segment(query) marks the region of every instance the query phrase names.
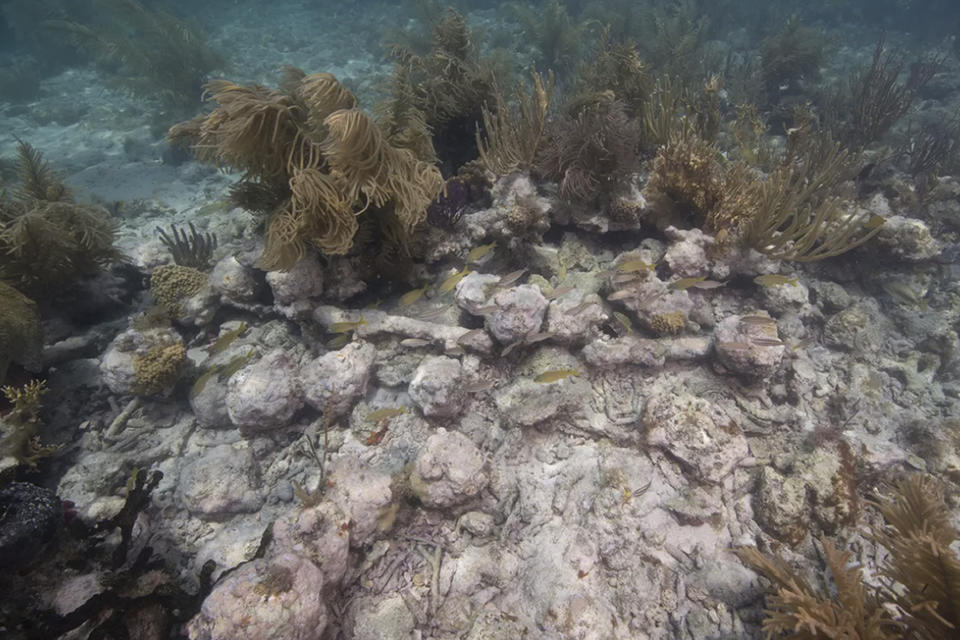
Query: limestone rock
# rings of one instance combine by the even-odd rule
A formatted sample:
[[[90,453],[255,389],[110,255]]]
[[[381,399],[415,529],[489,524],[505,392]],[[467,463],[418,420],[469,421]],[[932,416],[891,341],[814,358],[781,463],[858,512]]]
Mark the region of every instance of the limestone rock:
[[[300,372],[297,363],[281,348],[266,354],[258,361],[245,367],[230,378],[226,398],[226,404],[230,419],[242,432],[251,433],[283,427],[303,405],[303,392],[299,377]]]
[[[254,513],[262,507],[264,499],[254,472],[256,467],[250,447],[245,441],[234,445],[224,444],[207,449],[200,455],[185,461],[177,487],[178,492],[188,510],[199,517],[217,519],[237,513]]]
[[[462,392],[463,369],[459,360],[443,356],[431,356],[424,359],[417,368],[409,386],[408,393],[427,417],[453,417],[461,412],[465,398]]]
[[[414,465],[410,480],[413,490],[426,506],[442,508],[459,504],[475,496],[486,487],[488,481],[483,454],[470,439],[458,432],[450,432],[442,428],[429,437]]]
[[[327,626],[326,606],[320,596],[323,590],[323,574],[312,562],[294,554],[285,554],[276,558],[255,560],[242,566],[217,585],[203,603],[200,612],[186,625],[190,640],[271,640],[279,638],[286,640],[318,640]]]
[[[330,352],[305,364],[302,369],[301,379],[307,403],[314,408],[325,413],[329,412],[332,417],[345,414],[366,391],[370,375],[377,353],[376,349],[372,344],[353,342],[336,351]]]
[[[697,480],[713,484],[719,483],[749,453],[746,440],[732,419],[718,406],[685,392],[658,395],[650,399],[645,409],[643,423],[647,431],[647,444],[662,449],[678,462],[684,471],[694,476]]]

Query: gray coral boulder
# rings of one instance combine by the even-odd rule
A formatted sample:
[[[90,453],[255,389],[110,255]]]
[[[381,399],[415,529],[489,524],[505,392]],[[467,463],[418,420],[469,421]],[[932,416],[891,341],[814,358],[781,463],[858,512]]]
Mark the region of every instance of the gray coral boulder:
[[[426,506],[438,508],[443,508],[460,504],[480,493],[487,485],[489,481],[485,468],[485,461],[482,453],[470,439],[458,432],[451,432],[441,428],[427,440],[426,445],[416,460],[410,479],[412,489]]]
[[[334,416],[343,415],[351,409],[357,399],[365,393],[377,352],[372,344],[354,342],[336,351],[328,353],[305,364],[302,369],[302,381],[306,401],[311,407]]]
[[[463,384],[463,369],[459,360],[443,356],[426,357],[417,368],[410,383],[408,393],[427,417],[453,417],[460,413],[464,403]]]
[[[229,379],[226,400],[226,405],[231,422],[246,434],[271,430],[285,426],[297,411],[302,408],[304,400],[300,379],[299,365],[283,350],[278,349],[268,353],[257,362],[246,367]]]
[[[258,559],[242,566],[217,585],[203,603],[201,610],[187,625],[189,640],[316,640],[321,637],[327,625],[326,606],[320,596],[323,590],[323,574],[310,560],[294,554],[285,554],[272,559]]]
[[[648,445],[662,450],[678,463],[684,471],[699,481],[714,484],[721,482],[748,454],[747,442],[733,419],[719,406],[685,392],[656,395],[648,403],[643,414],[643,423],[646,430]]]

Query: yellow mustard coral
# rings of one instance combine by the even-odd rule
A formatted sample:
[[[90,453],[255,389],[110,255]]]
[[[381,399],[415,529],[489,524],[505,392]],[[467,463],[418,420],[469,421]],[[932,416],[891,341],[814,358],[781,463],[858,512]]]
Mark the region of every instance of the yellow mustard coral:
[[[650,319],[650,328],[657,333],[661,335],[676,335],[683,331],[686,326],[686,315],[682,310],[655,315]]]
[[[186,347],[181,343],[165,345],[157,345],[149,349],[145,354],[136,356],[134,360],[135,389],[138,394],[145,395],[156,395],[168,393],[176,383],[180,376],[186,359]]]
[[[202,271],[189,267],[177,265],[165,265],[155,269],[152,273],[150,279],[150,289],[155,301],[173,316],[179,315],[182,310],[181,301],[197,293],[207,283],[207,276]]]

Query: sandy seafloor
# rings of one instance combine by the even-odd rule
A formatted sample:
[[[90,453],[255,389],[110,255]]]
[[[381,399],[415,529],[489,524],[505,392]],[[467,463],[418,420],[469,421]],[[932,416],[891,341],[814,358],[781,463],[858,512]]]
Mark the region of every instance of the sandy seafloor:
[[[107,340],[126,327],[126,319],[73,329],[101,346],[100,353],[63,361],[47,373],[50,403],[62,405],[45,436],[66,444],[50,484],[87,519],[104,518],[120,508],[132,469],[160,469],[165,474],[135,529],[135,549],[150,544],[178,582],[193,589],[202,564],[211,559],[238,584],[261,584],[280,567],[292,583],[280,596],[210,597],[190,637],[315,638],[320,628],[331,638],[651,638],[759,638],[763,591],[755,576],[729,552],[733,546],[761,544],[804,566],[819,567],[812,533],[825,532],[851,547],[870,570],[880,554],[854,524],[877,520],[862,500],[880,481],[907,471],[927,471],[955,483],[960,465],[960,346],[956,335],[960,294],[950,261],[942,258],[960,224],[960,181],[945,176],[923,206],[878,195],[863,205],[892,220],[891,230],[855,254],[798,271],[784,262],[780,272],[798,276],[798,287],[745,287],[715,294],[690,292],[702,330],[661,340],[661,351],[642,343],[620,361],[616,345],[577,347],[546,341],[503,359],[488,341],[462,355],[448,356],[450,335],[427,348],[403,349],[395,338],[425,338],[396,318],[394,300],[365,316],[370,324],[340,356],[344,375],[369,376],[368,387],[342,408],[329,438],[331,475],[321,503],[304,508],[292,483],[316,491],[320,475],[301,438],[322,423],[317,410],[301,409],[274,431],[256,432],[199,424],[184,393],[169,399],[143,398],[119,435],[105,432],[131,397],[112,393],[100,375]],[[117,208],[119,245],[144,272],[169,260],[154,228],[190,222],[219,236],[218,258],[250,253],[256,238],[248,213],[220,205],[237,176],[190,160],[175,163],[151,126],[155,105],[105,87],[100,73],[85,67],[44,79],[35,102],[0,105],[0,156],[13,157],[18,136],[41,151],[78,197]],[[229,80],[273,84],[282,65],[334,73],[370,108],[391,65],[379,57],[379,33],[400,20],[394,8],[321,14],[305,3],[239,4],[210,28],[211,43],[227,52]],[[357,317],[333,299],[295,297],[272,308],[221,305],[213,325],[191,330],[190,359],[201,368],[213,337],[247,322],[247,330],[224,357],[256,350],[244,379],[302,396],[331,367],[318,326]],[[789,348],[759,383],[730,374],[713,356],[711,338],[724,317],[769,312]],[[634,247],[566,229],[541,255],[564,248],[572,283],[595,291],[595,274]],[[65,612],[106,583],[95,571],[44,582],[51,605]],[[843,37],[832,65],[854,65],[869,59],[873,34]],[[703,247],[696,233],[679,232],[642,250],[674,252],[678,265]],[[406,406],[377,446],[367,446],[370,410]],[[897,302],[880,285],[899,280],[925,293],[923,309]],[[547,387],[529,382],[538,373],[569,366],[585,374]],[[919,105],[932,113],[956,111],[957,83],[951,93]],[[459,241],[464,251],[483,242],[483,211]],[[458,385],[492,379],[494,388],[470,395],[443,387],[445,376]],[[280,520],[264,558],[252,560],[268,523]],[[529,268],[559,286],[549,257]],[[207,623],[219,616],[233,632],[217,636]],[[397,478],[418,473],[420,488]],[[759,261],[757,274],[779,267]],[[955,59],[943,73],[956,80]],[[294,277],[318,278],[310,268]]]

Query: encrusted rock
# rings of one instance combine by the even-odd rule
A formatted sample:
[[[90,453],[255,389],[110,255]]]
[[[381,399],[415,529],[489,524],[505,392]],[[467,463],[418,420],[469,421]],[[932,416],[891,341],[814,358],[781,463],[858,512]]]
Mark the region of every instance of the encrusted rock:
[[[257,432],[284,426],[303,405],[303,392],[299,378],[299,366],[282,348],[266,353],[259,361],[247,366],[230,378],[226,398],[226,405],[231,421],[243,432]]]
[[[310,255],[300,260],[288,271],[271,271],[267,273],[266,279],[273,293],[274,299],[277,304],[286,305],[297,301],[319,296],[323,293],[324,280],[322,267],[314,256]]]
[[[483,454],[470,439],[458,432],[450,432],[441,427],[437,432],[430,436],[415,463],[410,479],[412,489],[426,506],[442,508],[459,504],[475,496],[486,487],[488,481]]]
[[[772,536],[790,545],[800,542],[809,530],[809,520],[806,502],[806,488],[802,479],[795,477],[785,477],[769,466],[764,466],[761,470],[753,502],[753,508],[757,522]]]
[[[803,282],[796,282],[778,286],[762,287],[761,292],[762,304],[764,308],[778,315],[787,312],[788,310],[800,308],[809,303],[809,290]]]
[[[707,248],[713,245],[713,238],[705,234],[699,229],[680,230],[674,227],[667,227],[666,234],[674,241],[668,249],[664,258],[672,273],[680,277],[696,277],[708,272],[708,265]]]
[[[608,315],[599,296],[595,294],[588,294],[579,299],[572,296],[563,296],[550,302],[547,314],[545,331],[555,335],[555,339],[559,341],[576,344],[585,342],[593,335],[597,333],[599,325],[607,319]]]
[[[495,525],[495,520],[492,515],[478,511],[470,511],[462,515],[459,521],[459,526],[471,534],[478,537],[484,537],[488,536],[494,531]]]
[[[590,383],[582,377],[571,377],[553,383],[545,384],[537,383],[529,378],[523,378],[496,392],[494,399],[506,425],[525,427],[532,426],[573,410],[582,409],[591,393]]]
[[[413,637],[416,629],[416,620],[401,595],[395,594],[382,597],[357,598],[353,604],[353,610],[350,617],[352,632],[349,637],[355,640],[408,640]]]
[[[100,368],[105,383],[112,392],[119,395],[126,395],[134,393],[151,393],[161,391],[175,382],[184,356],[182,339],[174,329],[161,327],[140,331],[129,329],[116,336],[101,359]],[[158,369],[154,366],[164,359],[161,354],[167,349],[174,349],[175,365],[172,370]]]
[[[14,482],[0,490],[0,534],[0,568],[9,569],[20,567],[30,562],[56,532],[57,526],[64,519],[60,500],[53,491],[26,482]]]
[[[316,640],[322,636],[327,624],[326,606],[320,596],[324,585],[322,572],[308,559],[292,554],[284,554],[276,558],[255,560],[240,567],[218,584],[204,601],[200,611],[186,626],[190,640],[271,640],[281,638],[285,640]]]
[[[729,415],[716,405],[685,392],[671,394],[663,393],[650,399],[645,409],[643,419],[648,445],[662,449],[678,462],[684,470],[700,481],[715,484],[729,474],[748,453],[747,443],[739,428]]]
[[[766,378],[773,374],[782,360],[786,347],[778,338],[776,322],[772,318],[766,323],[744,322],[743,316],[735,315],[723,319],[718,325],[715,331],[717,356],[720,362],[728,369],[736,373],[753,378]],[[765,314],[755,313],[751,317],[765,316]]]
[[[887,322],[873,300],[857,303],[835,314],[828,319],[824,326],[823,336],[825,344],[843,350],[866,354],[874,353],[884,339],[883,335],[888,331],[889,320]]]
[[[471,272],[462,278],[455,288],[454,295],[454,300],[459,307],[475,315],[480,315],[479,310],[486,306],[489,294],[493,291],[500,277],[496,275],[476,272]]]
[[[421,409],[426,416],[435,417],[453,417],[462,411],[464,396],[462,390],[463,369],[459,360],[443,356],[431,356],[424,359],[417,368],[407,390],[411,398]]]
[[[370,375],[377,353],[376,347],[369,343],[353,342],[336,351],[330,352],[308,362],[302,367],[301,378],[306,400],[310,406],[333,417],[345,414],[366,391]]]
[[[208,279],[212,289],[219,294],[224,301],[239,304],[248,304],[256,300],[262,288],[262,282],[255,278],[251,269],[241,264],[233,255],[222,258],[214,267]]]
[[[538,287],[531,285],[521,285],[499,291],[493,296],[492,303],[497,308],[487,316],[487,323],[490,331],[498,341],[504,344],[510,344],[522,339],[526,336],[538,332],[543,322],[548,303]]]
[[[291,552],[310,559],[320,568],[324,575],[324,583],[329,589],[340,583],[347,569],[349,549],[349,537],[347,533],[351,521],[332,503],[325,501],[316,506],[304,508],[298,504],[295,508],[274,523],[272,547],[284,552]]]
[[[665,361],[663,346],[656,340],[642,337],[632,333],[625,336],[613,339],[605,337],[601,337],[588,344],[583,350],[582,354],[585,360],[593,367],[606,368],[627,364],[636,364],[651,367],[662,367]]]
[[[348,517],[351,524],[350,533],[350,546],[357,548],[361,547],[372,541],[376,535],[386,528],[386,517],[392,508],[391,476],[366,468],[358,467],[355,463],[342,465],[330,475],[329,480],[332,485],[328,492],[329,499]]]
[[[932,235],[926,224],[919,220],[896,215],[888,217],[874,241],[895,257],[899,259],[911,262],[918,262],[929,259],[939,254],[941,248],[940,244]]]
[[[264,497],[260,489],[260,483],[255,474],[256,465],[249,445],[244,441],[233,445],[225,444],[206,449],[200,456],[185,460],[177,487],[179,495],[190,512],[201,517],[216,519],[238,513],[252,513],[258,511],[264,503]]]

